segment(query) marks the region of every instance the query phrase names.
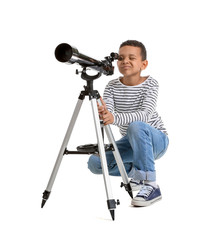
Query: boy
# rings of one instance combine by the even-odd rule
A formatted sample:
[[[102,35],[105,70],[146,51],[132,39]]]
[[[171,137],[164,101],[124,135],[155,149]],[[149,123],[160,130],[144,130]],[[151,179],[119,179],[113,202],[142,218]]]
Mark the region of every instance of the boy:
[[[158,93],[158,82],[150,76],[145,77],[141,76],[141,71],[146,69],[148,62],[146,58],[146,50],[144,45],[140,42],[132,40],[128,40],[120,45],[118,62],[117,63],[119,71],[123,76],[109,82],[105,89],[102,101],[102,106],[98,106],[99,114],[105,125],[112,124],[118,126],[123,137],[116,142],[127,173],[131,179],[130,183],[133,190],[140,190],[136,196],[132,200],[132,205],[137,206],[147,206],[161,199],[160,187],[156,183],[156,176],[154,160],[158,159],[163,156],[167,149],[169,142],[167,132],[161,119],[156,110],[156,105]],[[115,160],[112,151],[108,151],[106,155],[108,166],[109,174],[115,176],[120,176],[120,174]],[[93,155],[89,158],[88,167],[92,173],[98,174],[102,173],[100,158],[96,155]]]

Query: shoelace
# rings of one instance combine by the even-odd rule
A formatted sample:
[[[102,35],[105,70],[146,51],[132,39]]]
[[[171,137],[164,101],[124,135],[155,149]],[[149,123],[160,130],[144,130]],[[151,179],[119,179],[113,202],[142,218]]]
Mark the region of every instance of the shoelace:
[[[153,189],[153,187],[149,186],[143,186],[137,196],[146,196],[144,197],[148,198]]]

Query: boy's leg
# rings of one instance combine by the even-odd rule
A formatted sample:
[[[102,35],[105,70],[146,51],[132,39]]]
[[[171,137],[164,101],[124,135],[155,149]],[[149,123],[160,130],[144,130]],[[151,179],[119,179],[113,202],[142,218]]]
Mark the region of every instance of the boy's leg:
[[[127,173],[129,173],[130,172],[132,168],[133,154],[131,146],[127,138],[128,137],[124,137],[117,141],[116,140],[116,144],[118,148],[124,165]],[[113,176],[120,176],[120,173],[115,159],[112,151],[108,151],[107,153],[106,151],[106,156],[109,174]],[[88,162],[88,167],[92,173],[93,172],[95,174],[102,174],[102,170],[101,163],[99,155],[91,155]]]
[[[152,182],[156,180],[155,165],[154,160],[160,158],[166,151],[168,144],[168,139],[166,135],[160,131],[152,127],[144,122],[134,122],[129,125],[126,138],[127,137],[133,150],[133,159],[134,171],[131,171],[130,176],[131,177],[137,180],[144,180]]]
[[[166,135],[160,131],[154,128],[143,122],[134,122],[129,125],[127,136],[133,150],[133,157],[134,171],[131,171],[131,177],[137,180],[143,180],[145,184],[141,188],[138,194],[132,200],[132,205],[137,206],[148,206],[153,203],[161,199],[161,194],[159,186],[157,186],[155,182],[156,178],[155,167],[154,160],[160,158],[166,151],[168,144],[168,139]]]

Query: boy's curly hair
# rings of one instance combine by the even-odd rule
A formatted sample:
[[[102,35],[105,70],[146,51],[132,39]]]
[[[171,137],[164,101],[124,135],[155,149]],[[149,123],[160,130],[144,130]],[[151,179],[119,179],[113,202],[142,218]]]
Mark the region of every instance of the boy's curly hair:
[[[143,45],[144,44],[136,40],[128,40],[124,42],[120,45],[120,48],[124,46],[130,46],[139,47],[141,50],[142,61],[146,60],[147,56],[147,52],[145,46]]]

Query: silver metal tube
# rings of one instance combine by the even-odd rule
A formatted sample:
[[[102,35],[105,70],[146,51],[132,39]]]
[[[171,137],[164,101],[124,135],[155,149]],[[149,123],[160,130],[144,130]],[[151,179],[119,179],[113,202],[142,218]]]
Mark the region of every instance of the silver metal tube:
[[[105,125],[107,126],[104,126],[109,142],[112,143],[115,151],[113,151],[114,156],[120,172],[122,179],[124,183],[124,184],[128,184],[129,183],[128,176],[125,169],[123,162],[121,157],[117,146],[112,132],[111,129],[110,125]],[[98,98],[98,103],[101,107],[102,105],[100,98],[99,100]]]
[[[61,147],[59,153],[54,167],[50,178],[46,189],[49,193],[51,191],[52,187],[59,169],[64,153],[65,150],[69,141],[70,137],[76,121],[78,115],[83,102],[83,100],[78,99],[78,101],[77,103],[74,111],[69,125],[66,133]]]
[[[101,129],[99,116],[97,106],[97,101],[96,99],[92,99],[91,102],[93,113],[94,121],[95,125],[99,151],[101,162],[103,174],[105,186],[106,189],[107,199],[112,199],[112,193],[108,170],[106,158],[104,144]]]
[[[119,152],[118,148],[114,139],[114,137],[111,130],[110,125],[105,125],[107,126],[104,126],[109,142],[113,144],[114,149],[113,153],[121,175],[122,179],[124,183],[124,184],[128,184],[129,183],[128,176],[125,169],[122,159]]]

